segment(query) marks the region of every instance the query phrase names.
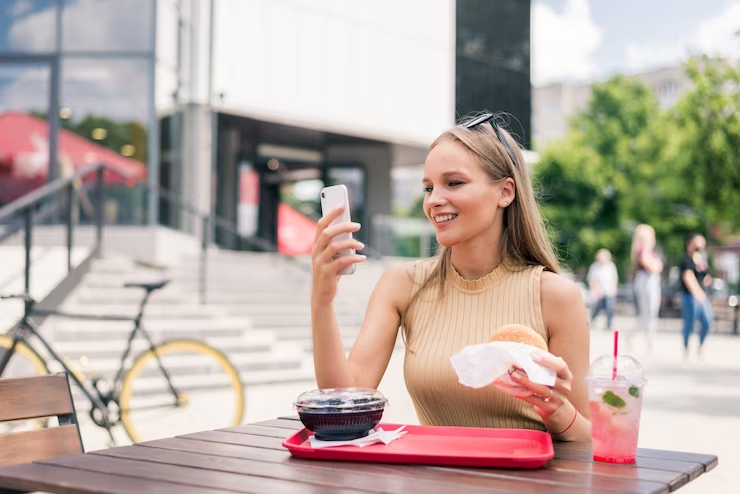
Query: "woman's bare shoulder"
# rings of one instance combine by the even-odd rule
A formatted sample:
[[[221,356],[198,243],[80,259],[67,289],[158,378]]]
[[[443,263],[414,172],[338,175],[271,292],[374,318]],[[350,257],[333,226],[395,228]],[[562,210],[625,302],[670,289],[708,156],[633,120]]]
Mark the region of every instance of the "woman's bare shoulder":
[[[540,281],[540,287],[543,316],[547,327],[559,326],[558,321],[562,321],[566,318],[572,318],[576,313],[585,312],[585,306],[581,291],[577,284],[564,276],[548,271],[543,271]]]
[[[406,262],[395,263],[386,268],[383,274],[383,277],[398,283],[408,284],[408,287],[412,285],[416,277],[417,265],[418,261],[404,261]]]

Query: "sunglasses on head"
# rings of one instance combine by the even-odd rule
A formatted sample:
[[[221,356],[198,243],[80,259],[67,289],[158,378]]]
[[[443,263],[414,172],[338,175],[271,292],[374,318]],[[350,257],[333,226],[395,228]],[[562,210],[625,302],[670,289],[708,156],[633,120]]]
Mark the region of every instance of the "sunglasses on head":
[[[516,165],[516,160],[514,159],[514,155],[508,143],[504,137],[501,129],[497,122],[494,114],[490,113],[485,113],[462,125],[465,128],[473,128],[487,122],[491,125],[497,137],[505,149],[515,167]]]

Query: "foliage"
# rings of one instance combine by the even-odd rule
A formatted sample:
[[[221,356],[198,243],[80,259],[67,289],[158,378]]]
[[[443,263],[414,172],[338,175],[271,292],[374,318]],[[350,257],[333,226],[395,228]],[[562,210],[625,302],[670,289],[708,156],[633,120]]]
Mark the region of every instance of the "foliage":
[[[88,114],[83,120],[76,122],[66,119],[60,119],[61,128],[69,130],[95,143],[120,154],[125,145],[134,145],[134,151],[130,158],[145,164],[147,163],[147,135],[146,130],[140,123],[132,121],[128,122],[118,122],[105,117],[100,117]],[[96,140],[92,138],[93,129],[102,128],[107,132],[103,139]],[[34,117],[46,120],[49,115],[41,112],[30,112]]]
[[[729,232],[740,227],[740,219],[735,213],[740,207],[740,156],[740,72],[736,66],[721,60],[697,57],[686,63],[686,73],[693,84],[673,108],[662,111],[651,89],[637,79],[619,75],[593,86],[589,105],[572,120],[567,138],[548,147],[535,170],[542,192],[542,210],[550,225],[564,264],[574,271],[584,272],[599,248],[606,247],[611,251],[623,276],[628,272],[631,232],[638,223],[648,223],[656,229],[659,245],[670,264],[674,264],[682,257],[685,233],[692,230],[718,232],[719,225]]]

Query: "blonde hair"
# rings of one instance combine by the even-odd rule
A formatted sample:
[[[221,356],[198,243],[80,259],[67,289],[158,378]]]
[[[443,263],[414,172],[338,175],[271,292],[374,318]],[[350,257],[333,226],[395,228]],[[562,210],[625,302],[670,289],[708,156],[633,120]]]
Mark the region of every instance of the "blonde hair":
[[[631,248],[631,259],[634,264],[638,264],[638,254],[644,247],[647,242],[651,241],[654,247],[655,241],[655,232],[654,228],[646,224],[640,224],[634,229]]]
[[[605,248],[600,248],[597,252],[595,256],[595,260],[598,262],[609,262],[613,259],[609,250]]]
[[[558,273],[561,269],[536,201],[527,165],[517,143],[505,130],[501,129],[501,133],[512,153],[514,164],[489,122],[485,122],[472,128],[464,127],[465,122],[475,117],[469,117],[456,126],[440,135],[430,146],[430,151],[441,142],[451,141],[461,145],[471,154],[493,182],[498,182],[511,177],[515,184],[515,199],[504,209],[503,229],[498,248],[501,254],[502,264],[511,269],[542,265],[551,272]],[[411,298],[402,315],[403,337],[408,340],[407,317],[412,306],[416,303],[423,292],[437,287],[441,297],[448,277],[452,248],[440,246],[437,256],[438,260],[430,275]]]

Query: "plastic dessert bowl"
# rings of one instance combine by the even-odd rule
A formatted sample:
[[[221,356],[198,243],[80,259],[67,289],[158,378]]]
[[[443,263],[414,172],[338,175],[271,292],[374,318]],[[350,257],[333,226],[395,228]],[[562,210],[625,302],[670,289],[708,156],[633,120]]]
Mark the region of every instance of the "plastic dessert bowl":
[[[301,394],[294,403],[301,421],[307,429],[313,432],[318,439],[327,440],[350,440],[366,436],[381,420],[387,400],[378,390],[367,388],[330,388],[309,391]]]

